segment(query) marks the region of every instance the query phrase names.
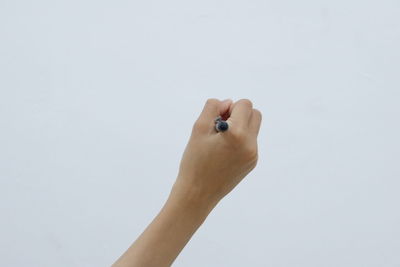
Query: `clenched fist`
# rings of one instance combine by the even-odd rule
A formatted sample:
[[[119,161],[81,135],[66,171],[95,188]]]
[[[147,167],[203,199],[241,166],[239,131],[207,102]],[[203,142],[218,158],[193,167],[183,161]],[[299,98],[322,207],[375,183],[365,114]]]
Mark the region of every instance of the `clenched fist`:
[[[196,198],[215,204],[234,188],[256,165],[258,158],[257,136],[259,132],[262,116],[260,111],[253,108],[252,102],[247,99],[242,99],[234,103],[230,100],[220,101],[216,99],[208,99],[200,115],[194,124],[189,141],[186,147],[180,164],[178,177],[172,191],[178,194],[189,194]],[[229,130],[222,132],[216,132],[214,119],[220,115],[229,125]]]

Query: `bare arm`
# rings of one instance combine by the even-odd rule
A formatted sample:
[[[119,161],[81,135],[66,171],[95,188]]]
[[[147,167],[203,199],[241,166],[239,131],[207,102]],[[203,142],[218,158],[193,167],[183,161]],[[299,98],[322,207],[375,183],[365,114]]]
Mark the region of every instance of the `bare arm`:
[[[234,103],[230,101],[220,101],[216,99],[208,99],[199,117],[193,126],[192,133],[181,160],[178,176],[166,202],[157,216],[126,252],[114,263],[114,267],[155,267],[170,266],[178,255],[218,202],[236,186],[256,165],[258,159],[257,146],[257,138],[261,122],[261,113],[252,107],[252,102],[244,98]],[[219,114],[228,120],[229,130],[225,132],[216,132],[214,128],[214,120]]]

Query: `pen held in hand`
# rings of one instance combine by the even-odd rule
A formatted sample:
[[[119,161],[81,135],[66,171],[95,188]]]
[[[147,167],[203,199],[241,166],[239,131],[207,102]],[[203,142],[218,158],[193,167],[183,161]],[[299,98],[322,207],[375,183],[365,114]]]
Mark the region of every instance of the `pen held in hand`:
[[[228,130],[229,126],[227,122],[223,120],[221,116],[218,116],[215,120],[215,128],[217,132],[223,132],[227,130]]]

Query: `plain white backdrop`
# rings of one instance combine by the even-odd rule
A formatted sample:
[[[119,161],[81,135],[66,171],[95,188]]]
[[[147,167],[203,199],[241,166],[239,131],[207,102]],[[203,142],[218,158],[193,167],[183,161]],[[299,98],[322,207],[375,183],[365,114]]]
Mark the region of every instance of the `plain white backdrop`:
[[[207,98],[249,98],[264,115],[259,140],[259,161],[255,170],[218,205],[175,262],[174,266],[213,267],[271,266],[276,267],[331,267],[400,266],[400,173],[399,169],[400,63],[400,2],[396,0],[282,1],[100,1],[0,0],[0,266],[42,266],[109,266],[138,236],[161,208],[176,177],[179,162],[193,124]]]

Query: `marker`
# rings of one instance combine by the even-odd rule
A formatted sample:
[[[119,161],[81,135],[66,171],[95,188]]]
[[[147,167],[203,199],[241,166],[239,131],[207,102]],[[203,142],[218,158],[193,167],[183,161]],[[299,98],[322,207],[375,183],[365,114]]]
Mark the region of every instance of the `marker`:
[[[228,130],[229,126],[227,122],[223,120],[221,116],[218,116],[215,120],[215,128],[217,132],[223,132],[227,130]]]

